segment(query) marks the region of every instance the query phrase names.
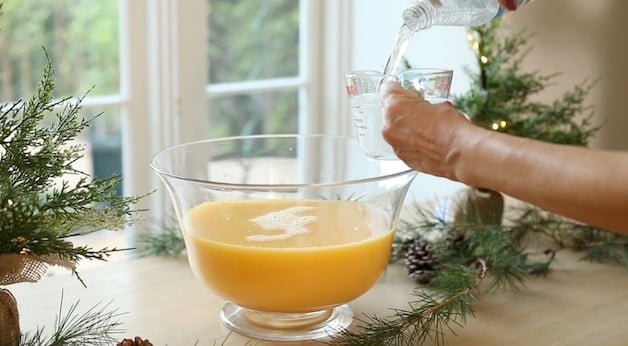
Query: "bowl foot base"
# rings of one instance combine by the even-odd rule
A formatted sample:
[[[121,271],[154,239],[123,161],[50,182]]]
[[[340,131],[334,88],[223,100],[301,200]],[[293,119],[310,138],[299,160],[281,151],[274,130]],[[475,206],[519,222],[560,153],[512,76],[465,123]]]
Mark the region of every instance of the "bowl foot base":
[[[223,306],[220,316],[223,323],[236,332],[256,339],[283,341],[299,341],[325,338],[337,333],[351,325],[353,314],[349,306],[345,304],[334,308],[314,312],[300,313],[275,313],[263,312],[244,308],[232,303],[227,303]]]

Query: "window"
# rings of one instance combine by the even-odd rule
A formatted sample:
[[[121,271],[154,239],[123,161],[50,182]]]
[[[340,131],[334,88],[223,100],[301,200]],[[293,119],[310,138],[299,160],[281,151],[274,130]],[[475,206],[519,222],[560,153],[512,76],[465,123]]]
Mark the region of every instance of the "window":
[[[305,81],[300,75],[300,55],[303,50],[300,45],[300,2],[292,0],[257,0],[253,1],[209,0],[209,45],[208,54],[209,76],[208,94],[210,98],[209,109],[209,137],[217,137],[265,133],[294,133],[298,131],[299,101],[299,88],[303,86]]]
[[[144,138],[140,144],[131,147],[128,157],[136,157],[126,166],[138,191],[145,191],[152,187],[161,187],[147,165],[150,156],[162,148],[179,143],[212,137],[253,133],[347,131],[349,122],[339,125],[347,108],[338,101],[345,99],[341,75],[348,58],[342,54],[350,21],[343,21],[349,12],[349,2],[332,0],[262,0],[128,1],[124,3],[128,39],[128,90],[130,94],[127,115],[129,132]],[[163,201],[149,206],[153,210],[164,210]]]
[[[346,113],[341,75],[348,63],[348,55],[344,54],[349,30],[349,1],[325,0],[99,0],[5,0],[0,21],[0,47],[7,58],[0,59],[0,96],[3,103],[31,95],[45,61],[44,46],[52,59],[57,75],[59,96],[80,96],[90,90],[83,103],[86,116],[102,114],[82,139],[88,144],[86,170],[102,178],[121,171],[124,180],[119,192],[126,194],[142,194],[162,186],[149,166],[151,156],[161,149],[179,143],[211,137],[255,133],[334,132],[350,131],[348,119],[338,116]],[[163,198],[152,198],[139,206],[162,216]]]
[[[207,92],[210,99],[209,110],[209,137],[240,134],[269,133],[320,132],[325,131],[340,132],[347,131],[348,120],[344,125],[337,114],[344,114],[342,75],[349,63],[348,49],[350,20],[350,1],[314,0],[261,0],[249,1],[209,0],[209,75]]]
[[[93,117],[102,113],[93,123],[88,132],[76,140],[87,145],[88,154],[78,168],[99,178],[106,178],[121,171],[120,100],[120,53],[118,17],[119,8],[117,0],[90,1],[52,0],[25,0],[21,1],[5,1],[0,19],[0,50],[4,53],[0,63],[0,101],[9,102],[30,97],[40,79],[47,56],[53,63],[57,77],[56,97],[73,96],[79,97],[88,93],[84,103],[86,116]],[[123,193],[120,185],[117,192]]]
[[[57,75],[57,96],[65,96],[69,94],[82,94],[93,87],[90,97],[119,93],[120,78],[119,49],[118,4],[117,0],[105,0],[95,3],[91,1],[61,0],[6,0],[0,18],[0,48],[3,52],[3,57],[0,61],[0,94],[3,100],[14,100],[30,95],[37,85],[45,60],[44,47],[54,64]]]

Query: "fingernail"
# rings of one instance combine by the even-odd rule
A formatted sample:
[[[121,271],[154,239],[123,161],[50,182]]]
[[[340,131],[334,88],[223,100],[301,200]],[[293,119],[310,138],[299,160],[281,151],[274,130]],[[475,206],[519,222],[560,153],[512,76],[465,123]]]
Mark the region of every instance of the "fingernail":
[[[513,11],[517,9],[517,4],[518,0],[506,0],[506,8],[511,11]]]

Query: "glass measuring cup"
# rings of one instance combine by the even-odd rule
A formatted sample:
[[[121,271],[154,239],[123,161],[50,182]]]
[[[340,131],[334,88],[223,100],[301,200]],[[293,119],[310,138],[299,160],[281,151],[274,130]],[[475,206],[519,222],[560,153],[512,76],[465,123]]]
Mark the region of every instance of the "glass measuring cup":
[[[383,80],[397,80],[406,89],[414,89],[422,93],[423,97],[430,103],[439,103],[448,100],[453,74],[453,70],[433,68],[418,68],[402,71],[396,75],[384,76],[381,72],[370,70],[360,70],[345,73],[345,85],[348,96],[354,131],[360,147],[365,155],[371,158],[383,160],[398,160],[392,148],[384,139],[381,134],[381,130],[383,123],[383,117],[382,106],[378,91],[379,86]]]

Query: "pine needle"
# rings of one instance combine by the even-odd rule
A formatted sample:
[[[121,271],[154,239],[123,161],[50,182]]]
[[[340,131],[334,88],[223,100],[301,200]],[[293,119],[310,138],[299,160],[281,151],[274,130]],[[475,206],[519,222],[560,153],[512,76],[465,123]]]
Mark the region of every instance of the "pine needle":
[[[44,49],[47,60],[38,87],[32,96],[25,101],[21,100],[0,106],[0,254],[8,253],[42,255],[54,254],[76,263],[84,259],[105,260],[114,249],[93,249],[89,247],[75,247],[66,239],[70,236],[85,234],[100,230],[119,230],[135,221],[131,216],[140,210],[133,210],[132,206],[144,196],[123,197],[117,195],[116,186],[121,180],[119,174],[106,179],[93,179],[89,175],[74,168],[73,164],[83,158],[85,147],[72,143],[88,127],[92,119],[85,119],[80,115],[83,96],[74,101],[69,97],[58,99],[53,98],[56,82],[52,63]],[[74,177],[75,183],[70,183],[70,177]]]
[[[473,315],[472,305],[475,300],[473,292],[484,278],[487,272],[486,262],[480,259],[476,262],[478,266],[475,271],[470,271],[468,267],[460,266],[454,266],[444,275],[439,276],[436,280],[442,280],[448,287],[448,292],[436,292],[430,289],[415,289],[414,294],[414,300],[409,303],[409,309],[394,309],[392,317],[380,318],[376,316],[367,316],[361,319],[357,319],[360,324],[355,332],[344,330],[339,334],[331,337],[330,345],[397,345],[401,346],[410,345],[420,345],[428,341],[434,342],[438,345],[443,345],[445,333],[449,331],[455,333],[455,328],[464,326],[467,317]]]
[[[111,302],[104,304],[98,303],[90,307],[82,313],[79,310],[80,299],[69,306],[65,312],[63,308],[63,293],[62,293],[59,311],[54,323],[53,330],[50,336],[46,337],[44,328],[39,328],[31,335],[23,334],[19,345],[28,346],[55,346],[94,345],[94,346],[115,344],[116,340],[115,335],[125,332],[120,328],[122,323],[119,319],[124,313],[119,312],[118,309],[110,309]]]

